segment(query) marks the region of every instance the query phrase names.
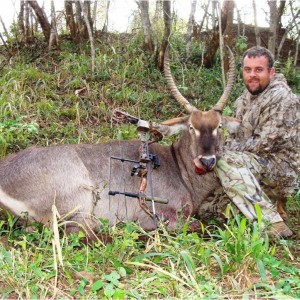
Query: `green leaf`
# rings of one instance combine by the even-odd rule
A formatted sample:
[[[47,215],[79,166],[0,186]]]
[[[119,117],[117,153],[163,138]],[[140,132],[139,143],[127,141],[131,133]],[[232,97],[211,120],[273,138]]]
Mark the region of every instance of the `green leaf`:
[[[118,270],[121,277],[125,277],[127,274],[126,269],[124,267],[120,267],[119,270]]]
[[[78,291],[82,296],[85,295],[85,291],[83,286],[79,285],[78,287]]]
[[[98,280],[95,282],[94,283],[91,288],[92,291],[96,291],[100,290],[103,286],[103,282],[102,280]]]
[[[260,259],[256,259],[257,264],[259,273],[260,273],[261,278],[263,283],[266,283],[267,281],[265,268],[263,263]]]
[[[34,272],[38,277],[42,278],[43,277],[43,273],[41,269],[42,268],[36,268],[35,267]]]
[[[239,231],[241,234],[245,234],[244,233],[246,229],[247,220],[246,218],[242,218],[241,223],[240,221]]]
[[[231,217],[232,208],[230,204],[230,203],[226,206],[225,213],[225,217],[228,219],[232,218]]]
[[[77,290],[73,288],[71,288],[69,293],[70,293],[71,296],[74,296],[76,294]]]
[[[259,204],[255,203],[254,206],[255,206],[255,210],[257,215],[257,221],[260,228],[262,224],[262,213],[261,208]]]
[[[113,296],[115,292],[114,285],[110,283],[111,284],[107,284],[104,290],[104,292],[107,297],[111,297]]]
[[[118,286],[119,284],[119,280],[121,276],[115,271],[112,271],[109,275],[105,275],[105,279],[113,284],[113,285]]]
[[[196,270],[194,262],[189,252],[184,250],[185,251],[181,251],[180,253],[184,260],[186,265],[186,267],[190,274],[195,275],[195,268]]]
[[[116,289],[113,295],[113,298],[116,299],[121,300],[119,299],[124,299],[125,297],[126,292],[125,291],[120,289]]]
[[[223,265],[222,261],[218,255],[213,253],[212,256],[214,257],[218,264],[221,270],[221,274],[223,274]]]
[[[136,262],[140,262],[144,260],[146,258],[155,257],[159,257],[161,259],[168,257],[172,257],[174,256],[169,253],[157,253],[151,252],[153,253],[148,253],[140,255],[136,257],[135,257],[133,261]]]

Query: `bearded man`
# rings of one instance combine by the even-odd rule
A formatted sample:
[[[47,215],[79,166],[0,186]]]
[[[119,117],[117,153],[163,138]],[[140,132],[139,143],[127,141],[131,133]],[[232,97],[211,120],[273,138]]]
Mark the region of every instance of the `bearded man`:
[[[290,237],[293,233],[287,226],[284,221],[287,217],[285,206],[286,200],[298,186],[300,133],[299,126],[299,98],[291,90],[282,74],[275,74],[273,54],[265,47],[252,47],[244,53],[242,61],[243,80],[246,88],[242,95],[236,101],[234,107],[235,116],[241,120],[241,124],[237,134],[228,137],[225,147],[225,151],[218,163],[215,171],[226,194],[239,210],[250,220],[257,220],[256,203],[260,206],[264,221],[271,224],[269,232],[271,236],[277,235],[282,238]],[[272,203],[277,202],[277,207]]]

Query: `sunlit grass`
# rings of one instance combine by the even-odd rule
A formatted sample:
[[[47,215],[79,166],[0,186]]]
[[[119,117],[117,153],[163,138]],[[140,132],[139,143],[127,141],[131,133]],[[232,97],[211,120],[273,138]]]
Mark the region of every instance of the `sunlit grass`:
[[[244,297],[248,295],[257,297],[287,295],[299,296],[300,278],[300,271],[285,259],[278,257],[284,247],[280,245],[270,245],[266,236],[257,226],[250,226],[244,217],[237,216],[222,229],[215,227],[206,227],[202,235],[182,231],[175,233],[167,232],[164,226],[154,232],[145,232],[136,224],[130,223],[110,228],[104,224],[101,232],[106,239],[97,241],[91,247],[81,243],[82,234],[65,235],[59,224],[60,238],[56,240],[54,227],[31,227],[31,232],[26,232],[24,227],[17,225],[15,218],[7,214],[5,224],[1,223],[0,267],[2,282],[0,279],[2,296],[9,298],[17,296],[21,298],[52,297],[125,298],[192,298],[201,299],[205,298]],[[58,251],[61,251],[61,263],[59,259]],[[61,248],[55,247],[58,242]]]

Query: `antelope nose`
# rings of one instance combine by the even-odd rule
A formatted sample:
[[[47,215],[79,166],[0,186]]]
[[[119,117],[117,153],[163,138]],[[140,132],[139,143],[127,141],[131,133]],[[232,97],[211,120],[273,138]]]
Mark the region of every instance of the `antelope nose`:
[[[215,165],[216,161],[217,160],[213,157],[209,158],[202,157],[200,160],[200,162],[201,162],[203,166],[205,166],[207,170],[212,170]]]

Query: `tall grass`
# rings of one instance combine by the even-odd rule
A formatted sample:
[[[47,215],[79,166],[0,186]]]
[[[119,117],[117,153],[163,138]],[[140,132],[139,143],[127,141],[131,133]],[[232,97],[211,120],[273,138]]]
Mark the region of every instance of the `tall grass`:
[[[21,116],[23,126],[30,123],[38,124],[38,133],[31,136],[26,137],[27,142],[20,141],[18,136],[14,137],[14,145],[8,145],[7,151],[11,152],[34,144],[45,145],[56,143],[96,142],[105,140],[112,134],[109,127],[112,108],[118,107],[148,120],[162,120],[182,114],[183,112],[169,95],[163,75],[156,67],[152,57],[140,48],[141,40],[140,35],[125,36],[111,35],[98,40],[96,51],[95,74],[91,74],[88,45],[73,45],[67,40],[62,42],[62,51],[46,53],[42,52],[41,45],[35,45],[36,51],[25,47],[19,49],[11,64],[6,66],[1,72],[0,82],[1,86],[0,101],[0,123],[19,122]],[[223,91],[218,68],[207,70],[180,59],[174,47],[172,70],[182,92],[196,105],[200,108],[213,106]],[[9,130],[6,125],[1,131]],[[241,88],[237,83],[237,91]],[[207,88],[214,85],[214,89]]]
[[[203,235],[184,231],[169,233],[163,226],[155,232],[144,232],[137,224],[129,223],[110,228],[104,224],[101,232],[105,238],[89,246],[81,243],[82,234],[74,234],[67,236],[59,226],[60,239],[55,243],[55,227],[32,227],[30,233],[26,232],[24,227],[17,226],[11,215],[7,217],[7,225],[2,224],[1,230],[0,263],[1,277],[0,282],[2,298],[16,297],[23,298],[115,298],[119,299],[128,298],[166,298],[170,299],[239,298],[254,297],[258,300],[261,296],[278,298],[288,295],[299,298],[299,268],[290,263],[283,257],[278,257],[280,245],[270,245],[268,239],[258,226],[250,227],[245,218],[237,216],[222,229],[213,227],[203,227]],[[58,248],[54,245],[58,242],[60,246],[61,264],[58,258]],[[109,233],[109,240],[105,239]]]

